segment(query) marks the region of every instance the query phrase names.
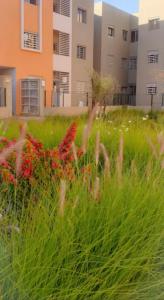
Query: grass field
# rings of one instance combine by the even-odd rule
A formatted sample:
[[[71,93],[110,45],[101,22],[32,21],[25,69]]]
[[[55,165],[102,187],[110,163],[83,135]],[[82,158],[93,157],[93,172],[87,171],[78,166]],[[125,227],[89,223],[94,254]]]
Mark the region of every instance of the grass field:
[[[37,179],[32,185],[22,182],[15,187],[2,183],[0,189],[0,299],[5,300],[138,300],[164,300],[164,170],[163,166],[164,156],[164,114],[158,114],[157,119],[150,119],[145,113],[122,110],[118,110],[107,115],[105,119],[97,117],[93,125],[87,148],[87,153],[71,165],[75,173],[71,179],[64,174],[57,179],[48,175],[47,169],[41,165],[37,171]],[[74,120],[77,124],[77,134],[75,142],[77,146],[81,146],[84,127],[87,121],[86,117],[72,119],[60,118],[49,118],[43,121],[28,121],[28,130],[34,137],[42,142],[47,150],[58,146],[63,139],[68,128]],[[0,123],[0,135],[11,139],[19,136],[19,121],[12,120]],[[98,131],[100,135],[100,153],[96,151],[97,147]]]

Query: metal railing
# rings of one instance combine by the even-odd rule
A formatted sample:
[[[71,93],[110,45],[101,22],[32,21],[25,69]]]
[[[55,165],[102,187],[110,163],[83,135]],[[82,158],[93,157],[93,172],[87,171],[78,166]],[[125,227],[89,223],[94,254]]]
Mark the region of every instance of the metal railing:
[[[140,95],[139,94],[137,99],[136,95],[123,94],[119,93],[114,95],[109,95],[105,97],[102,102],[105,106],[141,106],[150,107],[153,109],[161,109],[164,105],[164,94],[150,95],[146,94]],[[67,106],[78,107],[84,107],[91,106],[94,101],[92,97],[92,93],[88,92],[73,92],[69,93],[61,92],[53,92],[52,95],[52,107],[63,107]]]

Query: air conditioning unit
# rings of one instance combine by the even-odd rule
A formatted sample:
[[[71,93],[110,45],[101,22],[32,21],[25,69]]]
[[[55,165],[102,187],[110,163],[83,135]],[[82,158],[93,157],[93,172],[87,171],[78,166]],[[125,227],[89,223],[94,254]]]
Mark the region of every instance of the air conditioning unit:
[[[21,82],[21,111],[23,115],[30,115],[41,116],[44,114],[45,96],[45,80],[35,77],[27,77],[29,78],[22,79]]]

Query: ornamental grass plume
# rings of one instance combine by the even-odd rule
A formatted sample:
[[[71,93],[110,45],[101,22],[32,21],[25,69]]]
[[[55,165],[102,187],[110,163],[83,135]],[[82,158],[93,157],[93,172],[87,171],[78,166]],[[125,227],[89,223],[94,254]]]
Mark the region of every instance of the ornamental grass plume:
[[[19,176],[21,172],[22,160],[22,155],[23,149],[25,142],[27,128],[27,124],[25,122],[21,127],[20,132],[20,136],[18,141],[24,141],[24,143],[21,143],[18,148],[17,150],[16,165],[16,174],[17,178]]]
[[[61,180],[60,183],[60,188],[59,203],[59,214],[60,216],[64,216],[65,201],[66,199],[66,182],[65,180]]]
[[[124,154],[124,140],[122,135],[121,134],[119,146],[119,150],[116,162],[116,169],[118,178],[118,182],[121,183],[123,170],[123,166]]]
[[[95,154],[95,158],[96,168],[98,166],[100,153],[100,132],[98,131],[96,135],[96,141]]]
[[[110,162],[108,154],[106,149],[104,145],[104,144],[101,143],[100,146],[100,148],[103,154],[104,158],[105,165],[104,166],[104,172],[105,176],[110,176]]]
[[[100,178],[98,177],[96,177],[94,185],[93,196],[94,200],[97,202],[99,202],[100,196]]]
[[[77,149],[75,144],[73,141],[72,146],[72,150],[74,159],[76,163],[77,166],[78,164],[78,160]]]
[[[59,159],[65,162],[69,159],[70,153],[70,151],[72,147],[72,145],[75,140],[76,135],[77,131],[77,124],[74,122],[69,128],[67,132],[65,137],[62,142],[59,146],[58,151],[59,149]]]
[[[90,135],[94,119],[95,119],[96,113],[98,109],[98,102],[94,107],[89,116],[88,122],[84,129],[83,133],[82,144],[82,150],[84,154],[86,153],[87,149],[88,142]]]
[[[158,138],[158,142],[160,147],[160,152],[159,150],[160,155],[163,155],[164,153],[164,135],[162,131],[157,137]]]
[[[24,145],[25,141],[25,139],[21,139],[23,140],[20,140],[16,142],[11,143],[11,145],[3,150],[0,154],[0,163],[1,163],[5,162],[8,157],[15,151],[18,151],[20,148],[21,147]]]

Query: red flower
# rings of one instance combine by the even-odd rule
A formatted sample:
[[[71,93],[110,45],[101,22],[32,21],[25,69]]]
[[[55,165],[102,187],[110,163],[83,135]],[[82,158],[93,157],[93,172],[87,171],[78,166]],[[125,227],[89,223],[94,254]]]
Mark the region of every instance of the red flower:
[[[62,143],[60,144],[59,149],[59,159],[63,161],[66,161],[68,158],[71,148],[72,144],[74,141],[76,136],[77,128],[77,124],[75,123],[73,123],[68,130],[64,139]]]

